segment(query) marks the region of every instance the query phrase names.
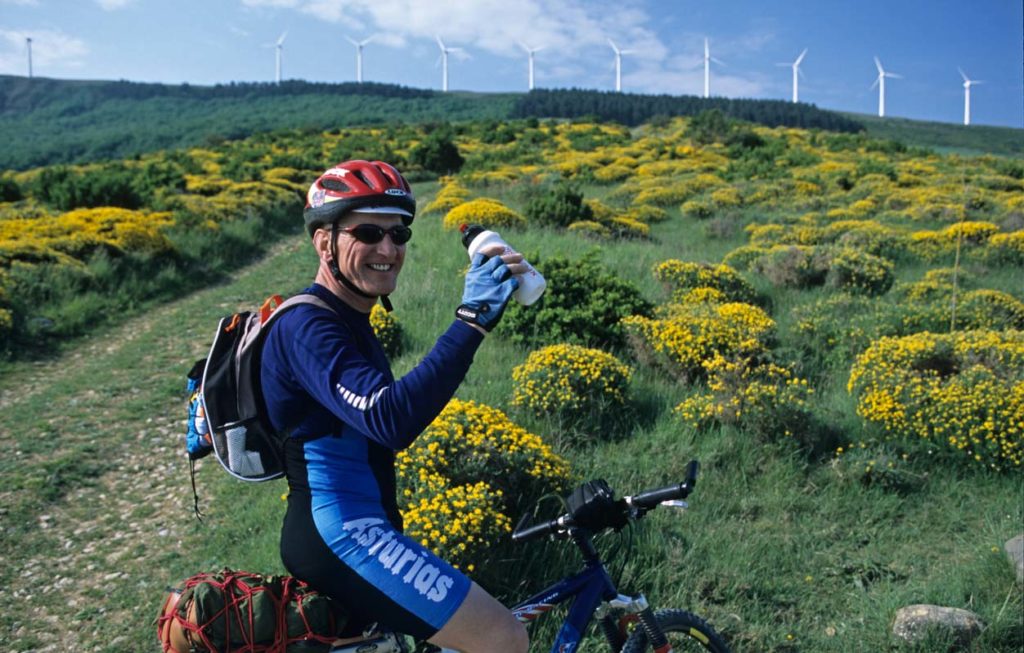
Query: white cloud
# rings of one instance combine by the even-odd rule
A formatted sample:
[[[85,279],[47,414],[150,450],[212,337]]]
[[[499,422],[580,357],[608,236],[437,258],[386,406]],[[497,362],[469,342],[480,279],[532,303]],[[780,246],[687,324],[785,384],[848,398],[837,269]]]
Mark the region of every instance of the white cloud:
[[[701,94],[703,87],[703,35],[682,33],[673,37],[672,50],[658,35],[657,3],[644,0],[449,0],[443,3],[420,0],[241,0],[246,7],[293,10],[322,21],[341,25],[345,34],[360,39],[373,35],[373,44],[395,47],[412,47],[417,51],[432,50],[436,54],[435,36],[440,36],[448,47],[462,47],[469,56],[479,52],[510,58],[524,58],[520,43],[544,49],[537,54],[538,80],[555,85],[563,83],[577,85],[589,77],[597,88],[614,88],[614,55],[607,41],[610,37],[620,49],[632,51],[623,58],[623,89],[636,92]],[[712,55],[727,62],[730,57],[738,60],[764,50],[775,38],[773,31],[763,26],[757,31],[712,41]],[[752,97],[763,91],[766,81],[723,68],[712,72],[712,92],[717,95]]]
[[[106,11],[111,11],[121,9],[133,3],[136,0],[95,0],[96,4]]]
[[[82,66],[89,49],[83,41],[59,31],[47,30],[0,30],[0,73],[6,74],[25,75],[27,71],[27,49],[26,38],[32,38],[32,55],[34,74],[47,75],[47,68],[58,67],[62,69]]]

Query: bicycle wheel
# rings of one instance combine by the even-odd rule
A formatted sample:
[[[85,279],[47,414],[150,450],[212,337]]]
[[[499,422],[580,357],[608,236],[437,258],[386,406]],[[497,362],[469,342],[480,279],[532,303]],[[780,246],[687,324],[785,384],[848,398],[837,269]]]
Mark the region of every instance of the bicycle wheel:
[[[717,632],[702,619],[687,611],[676,609],[667,609],[655,612],[656,621],[666,636],[675,653],[695,651],[710,651],[714,653],[730,653],[729,647]],[[622,653],[642,653],[650,651],[647,634],[639,624],[631,634],[622,649]]]

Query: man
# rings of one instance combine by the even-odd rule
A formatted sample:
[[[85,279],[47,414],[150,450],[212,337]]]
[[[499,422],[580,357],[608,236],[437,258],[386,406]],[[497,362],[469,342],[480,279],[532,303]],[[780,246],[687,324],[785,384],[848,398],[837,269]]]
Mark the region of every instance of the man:
[[[387,296],[395,290],[404,260],[416,206],[410,186],[397,170],[384,162],[350,161],[333,166],[311,185],[303,218],[320,261],[314,284],[306,290],[328,303],[332,311],[308,303],[292,309],[273,325],[263,348],[261,379],[268,415],[275,428],[289,433],[285,449],[289,495],[281,542],[281,558],[290,573],[344,604],[352,615],[353,634],[372,622],[465,653],[523,653],[528,649],[526,631],[499,602],[457,570],[404,534],[396,499],[394,452],[409,445],[447,404],[464,377],[483,338],[496,325],[517,285],[514,275],[527,271],[520,255],[488,251],[474,257],[457,317],[424,359],[403,378],[396,380],[369,323],[370,310],[379,299],[388,308]]]

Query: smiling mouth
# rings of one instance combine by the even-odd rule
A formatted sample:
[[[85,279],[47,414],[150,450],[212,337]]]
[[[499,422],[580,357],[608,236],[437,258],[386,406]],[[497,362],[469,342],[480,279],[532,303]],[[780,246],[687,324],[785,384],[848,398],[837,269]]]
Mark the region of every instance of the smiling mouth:
[[[391,264],[368,264],[368,267],[375,271],[384,272],[390,271],[394,266]]]

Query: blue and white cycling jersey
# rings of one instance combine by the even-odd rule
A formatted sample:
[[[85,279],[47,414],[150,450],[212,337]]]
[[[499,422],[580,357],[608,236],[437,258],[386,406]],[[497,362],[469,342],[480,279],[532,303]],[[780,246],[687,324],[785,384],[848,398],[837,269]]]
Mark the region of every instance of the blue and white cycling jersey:
[[[335,314],[313,305],[296,306],[274,323],[263,347],[261,384],[268,415],[275,428],[290,433],[285,453],[290,493],[281,542],[282,557],[289,572],[345,604],[363,624],[377,621],[425,640],[442,627],[463,601],[471,583],[468,578],[401,533],[402,523],[396,500],[394,452],[409,445],[444,408],[465,376],[484,335],[461,321],[455,321],[414,369],[396,381],[366,314],[354,310],[323,287],[316,284],[307,290],[332,305]]]

